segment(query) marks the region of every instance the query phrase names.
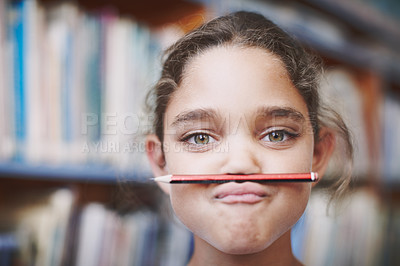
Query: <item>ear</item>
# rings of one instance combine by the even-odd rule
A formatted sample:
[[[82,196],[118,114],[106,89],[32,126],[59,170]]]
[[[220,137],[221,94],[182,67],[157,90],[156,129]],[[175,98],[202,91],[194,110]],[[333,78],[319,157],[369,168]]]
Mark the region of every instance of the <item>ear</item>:
[[[317,172],[320,178],[322,178],[326,171],[331,157],[335,148],[336,143],[335,139],[335,135],[333,131],[327,128],[321,128],[319,136],[319,140],[315,143],[314,150],[312,167],[312,171]]]
[[[152,134],[146,136],[146,141],[145,145],[146,149],[146,153],[149,160],[152,171],[155,177],[160,176],[167,175],[168,173],[165,159],[161,141],[159,139],[156,135]],[[158,183],[159,187],[167,194],[169,195],[170,191],[170,184],[162,183]]]

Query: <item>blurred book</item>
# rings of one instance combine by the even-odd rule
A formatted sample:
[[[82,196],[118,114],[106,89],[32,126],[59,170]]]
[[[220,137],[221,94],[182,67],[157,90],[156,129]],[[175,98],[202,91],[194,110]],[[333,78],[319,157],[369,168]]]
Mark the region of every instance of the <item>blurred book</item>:
[[[382,124],[383,124],[383,138],[382,142],[383,150],[383,155],[384,157],[382,166],[383,178],[384,176],[383,182],[389,185],[396,185],[400,184],[400,137],[400,97],[393,95],[388,95],[384,101]]]
[[[19,248],[21,260],[24,265],[61,265],[65,250],[65,245],[71,213],[75,199],[73,194],[70,190],[64,189],[60,189],[51,194],[47,202],[33,207],[32,206],[23,211],[18,219],[16,232]]]
[[[354,145],[354,161],[353,176],[360,178],[366,178],[371,171],[371,167],[375,167],[369,156],[370,144],[367,133],[370,129],[367,128],[364,114],[365,104],[363,100],[362,90],[357,83],[353,74],[344,68],[332,68],[326,70],[321,83],[321,94],[323,99],[327,99],[327,104],[340,114],[343,118],[352,134]],[[336,161],[332,161],[327,176],[329,176],[329,173],[334,171],[337,166]]]
[[[390,265],[388,264],[383,264],[383,258],[389,254],[389,251],[385,248],[384,241],[387,228],[387,223],[389,218],[388,214],[389,208],[382,206],[382,202],[378,198],[373,192],[367,189],[358,189],[344,201],[339,209],[335,209],[334,204],[327,210],[328,199],[325,193],[321,191],[313,193],[305,213],[305,221],[302,223],[300,231],[304,230],[304,240],[303,245],[297,254],[300,260],[307,265],[372,265]],[[395,226],[397,231],[399,227],[398,224]]]
[[[114,211],[106,209],[103,205],[97,203],[93,203],[86,206],[82,212],[79,226],[78,251],[76,265],[83,265],[87,266],[94,265],[114,265],[118,266],[141,265],[158,265],[173,266],[186,265],[190,250],[191,233],[180,224],[173,221],[164,220],[157,214],[148,210],[142,209],[129,214],[119,215]]]

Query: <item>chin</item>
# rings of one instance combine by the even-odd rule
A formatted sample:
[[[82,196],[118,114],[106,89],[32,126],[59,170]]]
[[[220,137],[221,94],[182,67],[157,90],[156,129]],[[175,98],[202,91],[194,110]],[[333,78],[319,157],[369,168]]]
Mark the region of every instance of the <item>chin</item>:
[[[226,254],[239,255],[244,255],[258,253],[268,248],[275,239],[264,239],[256,238],[250,236],[246,237],[234,237],[229,240],[224,238],[224,241],[218,241],[218,243],[209,243],[213,246],[222,252]]]
[[[217,247],[220,251],[226,254],[237,255],[248,255],[258,253],[266,249],[269,245],[265,243],[255,244],[257,243],[238,244],[240,243],[230,243],[230,244]]]

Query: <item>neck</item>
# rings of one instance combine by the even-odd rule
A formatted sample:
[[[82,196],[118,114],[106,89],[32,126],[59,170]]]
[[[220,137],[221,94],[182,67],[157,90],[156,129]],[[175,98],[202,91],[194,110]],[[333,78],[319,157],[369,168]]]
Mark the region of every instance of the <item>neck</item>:
[[[203,240],[195,236],[195,247],[193,255],[188,265],[189,266],[221,265],[232,266],[239,266],[247,265],[245,266],[260,265],[291,265],[295,266],[302,265],[294,256],[291,249],[290,230],[289,230],[272,244],[264,250],[258,253],[241,255],[229,254],[223,252],[215,248]]]

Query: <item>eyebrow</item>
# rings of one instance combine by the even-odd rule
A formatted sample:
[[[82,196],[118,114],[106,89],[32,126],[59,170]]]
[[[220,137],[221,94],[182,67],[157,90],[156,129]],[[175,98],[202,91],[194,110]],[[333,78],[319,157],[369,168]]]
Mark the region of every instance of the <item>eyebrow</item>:
[[[256,112],[258,117],[259,116],[260,116],[268,118],[276,118],[280,117],[285,118],[289,118],[295,121],[300,122],[304,122],[305,118],[303,114],[295,109],[291,107],[272,106],[264,107],[265,106],[258,108]]]
[[[214,120],[218,118],[219,117],[215,110],[211,109],[206,109],[198,108],[200,109],[196,109],[182,112],[176,116],[171,124],[171,126],[175,127],[179,127],[180,125],[188,123],[194,121],[210,120]]]
[[[215,110],[209,108],[205,109],[200,108],[197,109],[185,111],[181,113],[176,116],[171,124],[172,127],[179,127],[191,122],[196,121],[212,120],[216,120],[219,116]],[[264,106],[257,109],[256,112],[257,116],[261,116],[267,118],[276,118],[280,117],[284,118],[288,118],[298,122],[304,122],[305,118],[302,113],[293,108],[289,107],[273,106]]]

